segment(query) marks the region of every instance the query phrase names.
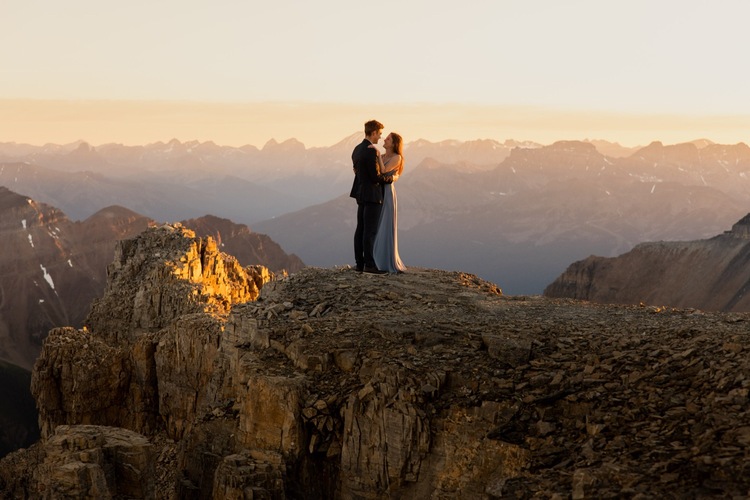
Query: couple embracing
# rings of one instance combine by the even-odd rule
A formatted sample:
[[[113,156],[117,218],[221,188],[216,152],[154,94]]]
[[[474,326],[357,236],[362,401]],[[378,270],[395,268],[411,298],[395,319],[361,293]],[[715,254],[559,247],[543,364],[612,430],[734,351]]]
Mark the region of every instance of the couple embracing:
[[[357,271],[374,274],[396,273],[405,271],[406,267],[399,257],[397,234],[397,199],[393,184],[402,173],[404,162],[402,154],[403,142],[401,135],[391,132],[384,141],[385,152],[382,156],[376,146],[380,140],[384,126],[374,119],[365,123],[365,139],[354,148],[352,155],[353,167],[355,176],[350,196],[356,198],[358,206],[356,228],[354,238],[355,261]]]

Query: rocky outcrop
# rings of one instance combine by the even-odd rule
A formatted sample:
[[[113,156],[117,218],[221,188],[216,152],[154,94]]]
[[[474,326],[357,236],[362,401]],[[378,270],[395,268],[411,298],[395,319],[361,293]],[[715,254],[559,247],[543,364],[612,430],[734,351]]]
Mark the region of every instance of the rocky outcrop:
[[[745,312],[750,311],[750,268],[746,265],[750,258],[750,214],[733,225],[731,230],[708,240],[641,243],[623,255],[612,258],[593,256],[570,265],[566,271],[545,289],[544,295],[550,297],[566,297],[608,303],[665,305],[675,307],[688,307],[708,310]]]
[[[122,207],[110,206],[100,210],[82,222],[73,222],[58,209],[0,187],[0,231],[4,250],[0,255],[0,359],[30,370],[39,354],[43,340],[52,328],[67,326],[80,328],[89,313],[92,301],[102,296],[107,282],[107,268],[112,261],[116,242],[134,237],[157,222]],[[211,216],[188,220],[185,225],[205,236],[211,235],[220,249],[227,247],[243,265],[262,265],[274,272],[294,272],[305,266],[299,258],[287,254],[267,236],[251,232],[247,226]]]
[[[101,298],[107,283],[107,268],[112,262],[117,242],[134,237],[155,223],[151,220],[123,207],[111,206],[100,210],[82,222],[74,222],[56,208],[0,187],[0,233],[3,243],[3,251],[0,255],[0,367],[5,367],[4,361],[30,372],[41,350],[42,343],[50,330],[61,327],[83,327],[94,300]],[[288,255],[267,236],[251,232],[246,226],[210,216],[188,221],[204,235],[213,234],[217,248],[226,247],[237,253],[239,262],[245,265],[265,265],[275,272],[296,271],[304,265],[296,256]],[[0,430],[0,457],[38,438],[37,418],[28,416],[36,411],[26,382],[20,394],[9,388],[17,385],[6,381],[3,401],[31,401],[0,412],[0,420],[5,431]],[[133,319],[147,325],[151,318],[161,318],[162,301],[176,300],[183,301],[183,294],[178,291],[176,296],[154,297],[143,296],[138,300],[153,300],[151,309],[142,309],[144,317]],[[105,317],[120,309],[121,304],[105,305]],[[130,286],[126,283],[130,276],[126,276],[116,285],[125,292]],[[111,319],[113,325],[128,324],[129,320],[120,317]],[[224,274],[219,262],[214,273]],[[104,318],[91,317],[96,321],[108,321]],[[165,290],[176,284],[173,279]],[[241,300],[238,296],[228,300]]]
[[[265,234],[253,232],[247,225],[235,223],[227,219],[209,215],[198,218],[182,221],[183,225],[195,231],[197,236],[204,237],[212,237],[216,242],[220,250],[234,256],[237,260],[245,265],[260,264],[275,272],[295,273],[306,265],[295,255],[285,253],[281,246]]]
[[[235,258],[219,251],[213,238],[196,238],[194,232],[181,226],[164,225],[158,230],[153,230],[136,238],[119,242],[115,250],[114,261],[108,268],[108,288],[103,297],[94,302],[86,323],[89,328],[108,336],[111,341],[132,340],[145,333],[157,331],[186,316],[200,312],[225,315],[233,304],[254,300],[258,296],[261,285],[271,277],[269,271],[261,267],[253,268],[254,275],[241,266]]]
[[[155,447],[143,436],[122,428],[81,425],[72,426],[60,425],[42,446],[36,446],[26,453],[25,460],[17,460],[24,455],[15,454],[4,460],[0,473],[0,484],[12,482],[23,476],[33,486],[22,495],[17,491],[14,497],[7,489],[5,498],[68,498],[91,499],[132,498],[153,498],[157,490],[155,469],[156,463]]]
[[[84,329],[60,328],[51,331],[33,372],[32,389],[40,411],[41,435],[49,435],[56,425],[80,423],[125,427],[151,435],[166,423],[171,435],[180,437],[195,410],[195,400],[207,389],[220,340],[223,320],[233,304],[256,299],[263,284],[273,276],[262,267],[244,268],[232,257],[218,251],[213,239],[196,238],[193,232],[180,226],[165,225],[147,231],[135,238],[118,242],[114,261],[108,269],[108,289],[102,298],[94,302]]]
[[[414,268],[400,275],[376,276],[340,269],[307,268],[290,276],[266,282],[255,300],[237,291],[255,281],[206,241],[179,227],[161,227],[123,244],[110,273],[110,289],[94,308],[87,330],[61,329],[50,334],[34,373],[34,389],[43,423],[43,439],[28,450],[15,452],[0,461],[0,492],[9,497],[40,497],[54,486],[34,472],[41,463],[50,470],[68,461],[86,472],[65,487],[84,497],[123,495],[90,466],[99,451],[55,456],[57,434],[116,426],[129,430],[128,444],[138,449],[135,471],[154,471],[141,490],[126,486],[129,498],[571,498],[744,496],[750,488],[745,469],[749,446],[747,327],[744,315],[638,306],[615,306],[540,297],[504,296],[496,286],[469,274]],[[102,440],[88,437],[74,450],[96,450]],[[166,320],[145,314],[159,304]],[[123,324],[105,318],[108,307]],[[221,260],[225,272],[212,275]],[[140,447],[145,436],[152,447]]]

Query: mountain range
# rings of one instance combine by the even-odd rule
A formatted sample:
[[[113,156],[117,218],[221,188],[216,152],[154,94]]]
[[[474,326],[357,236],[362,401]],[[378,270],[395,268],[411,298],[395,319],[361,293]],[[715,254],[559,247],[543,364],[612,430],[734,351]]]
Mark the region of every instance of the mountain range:
[[[324,148],[307,148],[297,140],[290,139],[281,143],[271,140],[260,149],[249,145],[237,148],[193,141],[183,143],[175,139],[143,146],[108,144],[94,147],[83,141],[71,144],[36,146],[12,143],[0,143],[0,184],[58,207],[74,219],[83,219],[109,203],[137,208],[139,212],[157,220],[178,220],[213,213],[248,225],[336,197],[351,183],[351,150],[362,139],[360,134],[353,134],[333,146]],[[522,145],[534,147],[534,143],[483,141],[445,141],[436,143],[420,140],[410,144],[412,161],[419,162],[428,157],[445,157],[447,161],[463,162],[489,169],[507,156],[512,148]]]
[[[592,254],[611,258],[644,241],[702,239],[720,232],[745,214],[750,184],[750,150],[744,143],[723,146],[703,139],[673,146],[655,142],[645,147],[629,148],[603,141],[562,141],[549,145],[515,141],[500,142],[492,140],[434,142],[419,140],[405,144],[406,170],[396,186],[399,199],[399,241],[402,259],[409,265],[468,271],[501,285],[508,294],[538,294],[570,264]],[[35,146],[0,142],[0,184],[60,209],[74,219],[83,220],[102,208],[114,204],[132,209],[153,220],[168,221],[191,219],[210,214],[252,227],[255,232],[264,234],[309,265],[326,267],[353,263],[352,239],[356,207],[347,195],[352,182],[350,151],[363,137],[359,132],[330,147],[307,148],[295,139],[268,142],[261,148],[220,146],[211,142],[172,141],[141,146],[75,144]]]
[[[602,155],[593,144],[575,141],[534,148],[515,148],[497,167],[480,170],[430,159],[407,169],[396,185],[399,203],[399,243],[401,256],[407,266],[412,265],[471,272],[502,286],[510,294],[538,294],[571,263],[592,254],[615,257],[643,241],[699,239],[718,233],[745,214],[750,185],[746,176],[750,169],[750,148],[743,144],[733,146],[711,145],[700,148],[694,144],[670,146],[655,143],[628,156],[618,158]],[[351,239],[355,223],[355,204],[345,194],[333,200],[254,225],[255,229],[274,238],[283,248],[299,253],[306,263],[327,266],[351,261]]]

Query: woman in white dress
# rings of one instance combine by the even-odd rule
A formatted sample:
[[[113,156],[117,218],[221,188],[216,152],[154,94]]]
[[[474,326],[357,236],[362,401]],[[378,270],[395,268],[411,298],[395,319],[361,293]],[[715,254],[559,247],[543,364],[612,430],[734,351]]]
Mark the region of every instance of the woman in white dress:
[[[381,178],[385,180],[383,203],[376,237],[373,249],[373,256],[378,269],[392,273],[404,272],[406,268],[400,258],[398,250],[397,225],[397,198],[394,184],[403,171],[404,161],[402,154],[403,148],[403,139],[398,133],[389,133],[384,142],[385,154],[378,156],[378,160]]]

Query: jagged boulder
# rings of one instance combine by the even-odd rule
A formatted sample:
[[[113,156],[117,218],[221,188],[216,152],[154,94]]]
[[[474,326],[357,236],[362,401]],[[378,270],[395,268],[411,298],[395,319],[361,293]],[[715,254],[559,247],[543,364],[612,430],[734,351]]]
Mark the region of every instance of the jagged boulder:
[[[219,251],[213,238],[196,238],[194,232],[181,226],[166,225],[145,232],[139,237],[122,241],[116,247],[114,261],[108,268],[108,287],[103,297],[93,303],[91,312],[86,320],[86,326],[113,341],[130,340],[144,333],[154,332],[164,328],[185,315],[208,312],[225,315],[233,304],[257,299],[262,283],[270,278],[270,273],[263,267],[243,268],[235,258]],[[254,277],[250,270],[257,272]]]

